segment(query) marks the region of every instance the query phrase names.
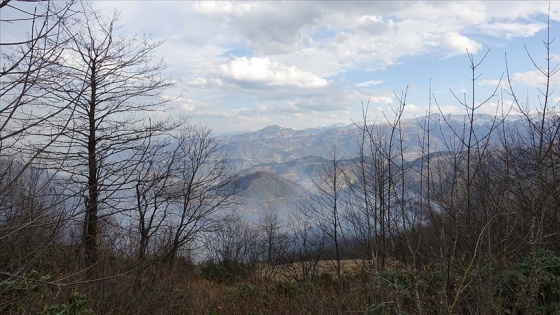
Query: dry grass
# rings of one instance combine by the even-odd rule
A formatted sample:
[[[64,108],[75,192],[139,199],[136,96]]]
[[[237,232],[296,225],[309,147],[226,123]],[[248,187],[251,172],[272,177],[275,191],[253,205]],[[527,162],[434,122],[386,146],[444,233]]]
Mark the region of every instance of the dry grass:
[[[312,262],[300,262],[273,266],[269,265],[260,265],[256,273],[256,278],[271,281],[296,281],[305,279],[307,275],[310,276],[310,269],[315,268],[315,276],[325,276],[333,278],[337,277],[336,268],[337,264],[336,260],[322,260],[317,262],[317,265],[314,267]],[[341,260],[341,276],[346,277],[352,277],[377,270],[376,262],[372,261],[353,259]],[[403,269],[403,264],[398,261],[391,259],[386,259],[385,264],[386,269]]]

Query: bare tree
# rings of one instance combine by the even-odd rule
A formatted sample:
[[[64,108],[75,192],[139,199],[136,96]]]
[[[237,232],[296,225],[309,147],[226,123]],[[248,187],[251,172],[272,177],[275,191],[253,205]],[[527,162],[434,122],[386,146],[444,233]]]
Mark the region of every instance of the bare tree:
[[[282,220],[274,209],[268,209],[260,216],[256,227],[259,234],[259,245],[260,262],[264,262],[263,268],[260,271],[260,275],[265,278],[269,278],[276,274],[278,270],[278,265],[282,263],[284,251],[288,244],[289,238]]]
[[[4,163],[0,160],[0,166],[9,168],[5,172],[4,177],[0,178],[0,185],[4,185],[8,182],[12,183],[0,195],[0,253],[0,261],[3,271],[9,271],[20,275],[37,266],[37,261],[41,259],[43,252],[50,250],[50,246],[55,242],[62,243],[63,239],[62,233],[66,227],[68,213],[59,191],[54,185],[48,172],[40,168],[28,167],[14,183],[12,176],[18,176],[25,166],[12,163]]]
[[[409,223],[407,208],[405,174],[407,170],[404,158],[403,129],[401,125],[402,116],[406,106],[406,89],[400,97],[396,95],[398,103],[392,110],[391,116],[385,116],[385,124],[371,126],[367,124],[367,117],[364,117],[364,124],[362,128],[366,131],[368,162],[366,166],[366,171],[361,173],[368,175],[367,188],[370,192],[373,215],[376,219],[378,227],[378,232],[376,236],[380,245],[377,249],[380,270],[385,270],[386,258],[397,259],[397,242],[400,235],[406,236]],[[393,278],[392,284],[394,288],[396,305],[398,312],[402,312],[402,302],[398,289],[400,285],[397,278]],[[392,268],[397,268],[395,263]]]
[[[168,215],[171,198],[170,190],[172,182],[172,168],[180,147],[178,146],[173,147],[169,137],[160,139],[153,139],[150,137],[146,139],[145,145],[137,147],[138,152],[136,155],[141,156],[140,163],[134,175],[131,179],[134,184],[135,208],[132,215],[132,220],[139,237],[137,254],[139,259],[144,259],[150,252],[150,248],[159,246],[152,246],[151,242],[154,237],[161,237]]]
[[[63,30],[65,22],[75,13],[73,9],[74,1],[61,2],[47,1],[40,3],[25,3],[5,0],[0,2],[0,28],[3,32],[0,38],[0,139],[0,250],[1,275],[17,281],[29,281],[29,270],[48,268],[48,260],[46,254],[55,251],[55,245],[65,242],[66,225],[71,214],[68,202],[60,193],[62,189],[53,183],[58,172],[45,170],[46,166],[44,162],[45,152],[64,131],[70,121],[70,117],[54,128],[52,124],[63,112],[72,110],[73,106],[72,102],[52,102],[53,95],[38,88],[43,83],[53,81],[54,74],[47,67],[59,59],[63,51],[63,46],[68,39]],[[2,291],[11,289],[10,285],[2,287]],[[16,31],[6,33],[10,29]],[[4,310],[3,304],[0,313]]]
[[[128,182],[138,164],[133,150],[144,138],[168,128],[165,123],[149,123],[145,113],[160,109],[165,102],[159,94],[172,83],[161,76],[162,62],[154,63],[152,55],[161,42],[153,42],[146,38],[127,38],[117,35],[118,12],[107,19],[84,3],[79,23],[67,27],[65,31],[69,34],[70,40],[64,47],[66,54],[50,67],[50,71],[58,76],[57,81],[42,85],[43,90],[56,96],[59,101],[75,103],[75,111],[65,113],[72,118],[71,124],[60,138],[47,151],[53,158],[53,168],[63,169],[75,190],[74,194],[83,198],[84,219],[83,236],[86,264],[90,265],[99,261],[99,216],[107,216],[123,210],[121,201],[125,194],[124,189],[132,189]]]
[[[288,272],[293,280],[300,281],[310,280],[317,276],[319,271],[318,265],[324,253],[327,237],[323,232],[316,224],[316,222],[301,214],[301,210],[300,213],[296,213],[289,220],[288,226],[290,226],[289,233],[289,238],[283,250],[283,260],[288,263]],[[299,210],[306,209],[303,206]]]
[[[56,128],[50,128],[49,123],[64,111],[72,107],[71,102],[52,102],[52,95],[36,89],[41,83],[53,81],[54,74],[47,70],[49,65],[59,59],[63,49],[62,47],[68,39],[63,32],[63,27],[66,20],[72,16],[73,1],[56,3],[52,1],[46,1],[44,5],[26,5],[21,3],[16,7],[11,0],[7,0],[0,3],[0,9],[4,17],[0,22],[0,27],[5,28],[13,27],[28,30],[26,38],[15,38],[4,41],[0,38],[0,52],[2,63],[0,73],[0,128],[0,158],[6,163],[16,162],[24,167],[16,167],[21,173],[17,176],[9,175],[13,181],[17,181],[19,177],[31,164],[61,133],[67,124],[62,124]],[[0,194],[9,187],[11,183],[7,182],[0,189]],[[0,172],[0,177],[4,176],[9,168],[3,168]]]
[[[304,216],[308,217],[317,227],[323,231],[324,235],[328,237],[329,241],[334,246],[335,262],[335,268],[338,279],[341,279],[341,265],[342,223],[343,211],[341,208],[344,204],[342,198],[342,190],[346,184],[344,171],[336,151],[336,147],[333,147],[331,159],[323,165],[322,172],[317,176],[312,178],[313,185],[317,193],[310,196],[311,201],[301,209]]]
[[[215,231],[220,228],[223,215],[222,210],[226,209],[234,202],[235,188],[232,183],[233,175],[227,164],[227,154],[222,148],[217,139],[213,137],[210,131],[204,127],[191,127],[184,131],[176,140],[171,171],[172,181],[169,191],[171,195],[170,205],[167,222],[169,234],[169,242],[165,255],[167,260],[172,262],[182,248],[192,249],[203,232]]]
[[[369,276],[369,270],[373,270],[375,266],[376,250],[378,238],[376,238],[378,226],[378,218],[374,209],[375,201],[373,200],[374,194],[371,189],[370,181],[372,177],[371,158],[368,153],[368,132],[369,128],[367,120],[368,114],[369,102],[364,106],[362,103],[362,121],[353,123],[360,131],[358,160],[357,165],[348,172],[345,180],[350,190],[351,197],[346,200],[348,204],[346,208],[348,210],[345,215],[350,227],[348,234],[354,243],[352,247],[356,252],[359,257],[363,259],[365,263],[363,267],[366,272],[365,274]]]
[[[364,199],[364,206],[367,202],[369,215],[373,218],[373,224],[365,222],[374,230],[374,256],[378,261],[378,266],[381,270],[385,270],[385,262],[387,257],[394,252],[394,237],[398,232],[399,225],[398,216],[402,213],[398,210],[399,198],[403,192],[398,186],[400,178],[404,178],[401,162],[398,158],[403,154],[398,146],[401,140],[399,126],[404,107],[399,105],[395,111],[395,116],[393,121],[386,119],[386,124],[375,124],[371,125],[367,123],[367,117],[364,117],[364,123],[362,127],[365,141],[363,152],[364,156],[359,167],[359,179],[365,184],[361,189],[362,193],[369,198]]]
[[[275,265],[279,260],[285,240],[285,235],[282,224],[277,212],[271,209],[269,209],[259,218],[258,227],[262,236],[262,245],[264,253],[264,261],[271,266]]]
[[[230,276],[240,277],[242,278],[250,276],[255,270],[259,258],[258,245],[258,230],[251,226],[248,222],[243,220],[238,214],[234,213],[225,220],[219,229],[212,233],[208,233],[208,240],[205,241],[205,246],[208,251],[211,258],[217,263],[221,264],[226,269]]]
[[[506,162],[508,179],[515,185],[511,185],[512,207],[520,215],[520,219],[524,224],[525,237],[531,263],[529,279],[526,288],[525,299],[527,310],[532,310],[537,302],[539,291],[539,265],[537,261],[538,252],[548,244],[558,243],[558,215],[560,211],[560,205],[557,198],[560,185],[560,174],[558,168],[558,158],[556,154],[560,137],[557,102],[553,98],[552,78],[559,72],[558,62],[554,63],[552,48],[554,40],[551,36],[549,11],[548,20],[547,37],[543,42],[545,51],[544,64],[537,62],[526,48],[526,52],[534,67],[542,76],[544,82],[542,86],[537,89],[538,97],[536,102],[522,101],[513,86],[512,79],[506,57],[506,65],[508,84],[508,93],[513,99],[515,111],[522,117],[523,127],[514,132],[506,148]]]

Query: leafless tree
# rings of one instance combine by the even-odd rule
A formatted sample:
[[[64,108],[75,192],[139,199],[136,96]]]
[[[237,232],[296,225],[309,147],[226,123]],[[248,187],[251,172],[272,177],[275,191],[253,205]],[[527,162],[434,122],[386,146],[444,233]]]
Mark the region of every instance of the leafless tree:
[[[546,244],[552,244],[559,241],[558,227],[558,215],[560,211],[560,205],[557,198],[559,190],[560,177],[557,152],[560,135],[557,102],[553,100],[553,93],[552,80],[559,70],[558,63],[553,60],[552,45],[555,39],[551,37],[549,12],[548,21],[547,36],[543,43],[545,51],[545,56],[543,65],[534,59],[530,52],[525,48],[528,56],[536,70],[542,75],[543,83],[541,87],[537,89],[537,102],[522,101],[513,86],[512,79],[506,57],[506,64],[508,87],[508,93],[513,99],[515,111],[522,117],[522,127],[510,134],[511,138],[505,149],[505,160],[507,175],[512,184],[510,190],[511,205],[524,224],[525,239],[531,261],[531,267],[525,295],[527,310],[532,310],[537,303],[539,288],[539,267],[537,261],[537,255],[540,249],[546,248]]]
[[[402,211],[398,211],[403,192],[399,185],[399,180],[404,178],[402,160],[402,148],[398,146],[401,142],[399,126],[404,107],[399,105],[394,112],[395,116],[393,121],[386,118],[386,123],[372,124],[367,124],[367,116],[364,116],[363,124],[360,128],[364,134],[364,142],[357,174],[359,189],[353,188],[359,193],[364,206],[368,206],[368,216],[373,218],[373,222],[364,222],[373,232],[367,232],[373,234],[375,247],[372,255],[378,262],[380,270],[385,270],[385,260],[393,252],[393,236],[398,233],[398,229],[402,227],[402,220],[397,220]],[[367,110],[363,112],[367,114]]]
[[[157,110],[165,103],[161,96],[162,91],[171,85],[170,81],[163,78],[161,74],[163,67],[162,62],[153,63],[153,53],[161,43],[135,37],[126,38],[117,34],[118,12],[106,19],[87,4],[82,2],[83,13],[78,16],[79,22],[74,25],[68,25],[65,30],[71,39],[64,46],[65,54],[49,67],[50,71],[57,75],[57,80],[41,85],[41,89],[55,96],[58,101],[75,103],[75,111],[66,113],[71,119],[71,123],[63,134],[49,148],[48,152],[52,159],[52,167],[63,170],[71,183],[75,195],[84,199],[83,240],[86,264],[91,265],[99,261],[99,218],[123,211],[121,201],[126,194],[125,189],[133,190],[128,184],[139,158],[133,149],[147,137],[167,129],[168,124],[148,121],[146,113]]]
[[[275,265],[278,261],[282,251],[285,241],[285,234],[281,220],[277,213],[273,210],[268,210],[259,218],[258,227],[261,234],[264,256],[263,260],[271,266]]]
[[[239,215],[234,213],[228,216],[219,229],[212,233],[208,234],[208,240],[205,241],[205,246],[209,253],[211,258],[216,262],[222,264],[233,274],[237,273],[240,276],[249,276],[256,268],[259,256],[258,230],[242,219]]]
[[[218,230],[221,226],[224,211],[232,205],[236,191],[233,185],[233,174],[227,163],[227,154],[223,149],[217,139],[213,137],[210,131],[204,127],[191,127],[184,131],[176,140],[171,169],[172,181],[168,192],[171,196],[167,222],[169,241],[165,256],[171,263],[178,254],[180,249],[186,247],[191,250],[196,245],[203,233]]]
[[[260,216],[256,227],[259,234],[259,251],[260,257],[259,261],[263,263],[263,268],[259,271],[261,276],[266,279],[274,276],[278,270],[278,265],[282,263],[285,249],[288,245],[289,237],[282,219],[274,209],[268,209]]]
[[[37,157],[43,154],[44,150],[59,136],[67,125],[69,121],[51,129],[50,122],[64,111],[72,108],[72,102],[52,102],[52,95],[37,89],[38,85],[52,81],[54,76],[48,69],[49,65],[59,59],[68,38],[63,31],[64,24],[73,14],[73,1],[63,2],[45,1],[44,5],[17,4],[8,0],[0,2],[0,9],[4,17],[0,22],[0,27],[27,30],[27,38],[10,38],[5,41],[0,39],[0,53],[2,60],[0,75],[0,130],[0,158],[5,163],[16,163],[13,169],[8,166],[0,169],[0,178],[15,169],[19,169],[19,175],[11,173],[9,176],[15,183]],[[9,181],[0,187],[0,194],[11,186]]]
[[[328,239],[329,243],[334,246],[335,262],[335,268],[338,279],[341,277],[341,258],[342,234],[342,225],[343,209],[342,190],[346,184],[344,171],[342,167],[340,159],[336,151],[336,147],[333,147],[332,152],[331,159],[323,165],[321,173],[317,176],[312,178],[313,186],[317,192],[310,195],[310,202],[303,206],[301,210],[304,216],[310,219],[321,230]]]
[[[324,254],[327,237],[320,228],[316,225],[316,222],[301,214],[301,211],[289,218],[288,224],[291,228],[289,230],[287,245],[283,249],[283,261],[288,263],[289,268],[287,271],[293,280],[298,281],[303,281],[310,280],[319,275],[318,264]]]
[[[72,102],[53,102],[53,95],[37,88],[42,84],[53,80],[54,74],[47,68],[59,59],[68,38],[64,32],[64,26],[74,14],[74,1],[61,2],[47,1],[40,3],[27,3],[5,0],[0,2],[0,28],[3,32],[0,41],[0,151],[0,246],[2,251],[0,266],[2,276],[17,280],[27,281],[30,270],[43,268],[48,265],[47,254],[54,252],[54,246],[65,242],[66,225],[71,216],[69,201],[60,194],[62,189],[53,182],[58,172],[45,170],[46,166],[44,162],[45,152],[64,131],[70,120],[69,116],[64,122],[58,118],[63,112],[72,110],[73,106]],[[62,123],[53,128],[52,123],[56,120]],[[10,290],[10,286],[3,286],[1,290]]]
[[[405,234],[406,244],[414,261],[423,250],[418,247],[422,242],[427,250],[438,248],[439,252],[440,262],[446,269],[440,302],[443,311],[453,310],[465,283],[451,284],[450,276],[452,265],[457,259],[465,264],[464,280],[468,275],[476,258],[480,260],[480,236],[484,233],[491,218],[485,221],[481,213],[490,214],[489,205],[478,198],[485,173],[481,171],[484,161],[489,155],[492,149],[490,144],[494,132],[503,121],[504,116],[493,116],[485,130],[479,130],[477,121],[486,117],[479,115],[480,108],[496,97],[499,85],[483,100],[479,101],[476,92],[476,82],[480,76],[477,71],[486,56],[485,54],[477,63],[469,53],[469,64],[471,71],[471,92],[468,99],[465,93],[462,98],[451,91],[458,103],[464,108],[466,119],[462,122],[457,122],[442,112],[437,100],[433,98],[441,115],[433,115],[430,111],[422,123],[424,130],[421,141],[422,152],[418,174],[413,175],[417,180],[421,199],[415,211],[421,211],[413,217],[427,220],[437,236],[429,237],[418,234],[416,230],[420,221],[403,221],[409,232]],[[434,129],[431,125],[435,116],[440,120],[440,126],[453,133],[452,137],[445,139],[444,148],[437,148],[429,141]],[[451,290],[456,284],[460,289]],[[430,91],[430,107],[433,99]],[[438,153],[434,151],[444,151],[444,153]],[[436,244],[430,243],[437,239]],[[424,253],[425,257],[430,257]]]
[[[53,104],[48,101],[48,94],[38,92],[35,88],[38,83],[52,79],[52,74],[47,71],[48,65],[56,61],[62,53],[62,47],[68,39],[63,32],[63,26],[65,22],[72,14],[71,9],[73,2],[57,3],[46,1],[44,6],[26,6],[20,3],[21,7],[14,6],[10,0],[0,2],[0,11],[5,14],[0,22],[5,28],[17,26],[27,30],[28,38],[15,38],[11,41],[0,41],[0,52],[3,64],[0,73],[0,96],[2,100],[0,107],[0,151],[4,155],[17,148],[25,132],[35,127],[40,126],[67,108],[62,104]]]
[[[178,154],[179,146],[173,146],[169,138],[153,139],[150,136],[143,145],[136,148],[139,152],[136,154],[142,157],[139,161],[139,165],[131,179],[134,184],[135,208],[132,215],[132,221],[138,234],[138,258],[142,261],[151,251],[152,246],[157,253],[157,247],[150,243],[154,237],[161,237],[168,215],[170,205],[171,195],[169,191],[171,187],[173,163],[177,159],[176,154]]]
[[[360,131],[358,159],[357,163],[347,174],[345,180],[348,185],[351,197],[346,199],[348,212],[344,213],[350,227],[348,233],[349,237],[354,243],[351,247],[364,262],[365,275],[370,275],[367,271],[375,269],[375,259],[378,253],[377,251],[379,238],[376,237],[378,232],[378,217],[374,208],[375,202],[370,181],[373,177],[372,172],[373,170],[371,161],[372,159],[368,152],[368,139],[370,127],[367,120],[368,114],[369,102],[364,106],[362,103],[362,121],[353,123]]]
[[[0,245],[1,249],[0,262],[3,271],[9,271],[15,274],[21,274],[33,268],[42,257],[41,253],[48,250],[54,242],[63,243],[64,239],[62,234],[66,225],[68,212],[65,208],[66,203],[62,200],[58,190],[54,185],[48,173],[42,169],[28,166],[16,182],[11,176],[18,176],[24,166],[11,163],[0,163],[1,167],[8,167],[0,181],[0,185],[11,183],[0,196]]]

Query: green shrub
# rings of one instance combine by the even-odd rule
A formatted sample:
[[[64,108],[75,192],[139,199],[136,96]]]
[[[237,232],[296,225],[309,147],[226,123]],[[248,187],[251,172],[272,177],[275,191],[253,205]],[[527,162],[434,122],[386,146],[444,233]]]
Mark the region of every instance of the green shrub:
[[[91,315],[95,313],[90,309],[88,304],[86,294],[80,294],[77,290],[73,290],[70,294],[68,298],[68,304],[56,305],[51,305],[45,304],[42,314],[47,315]]]
[[[541,314],[556,314],[560,313],[560,306],[558,301],[560,301],[560,257],[556,256],[553,252],[547,250],[543,250],[538,253],[536,258],[537,270],[537,280],[539,284],[539,294],[535,312]],[[526,300],[523,298],[529,284],[532,263],[530,256],[516,265],[513,269],[502,271],[497,274],[498,279],[495,291],[495,296],[502,305],[503,308],[508,312],[524,309],[524,304]]]
[[[231,283],[236,282],[247,279],[249,273],[249,269],[247,265],[242,263],[234,262],[229,260],[225,260],[221,262],[217,263],[212,260],[209,260],[201,265],[200,269],[202,278],[207,280],[216,282],[221,283]]]
[[[302,282],[282,281],[276,281],[272,286],[270,290],[276,294],[278,295],[285,296],[292,296],[299,293],[304,291],[309,285],[309,282]]]
[[[260,290],[258,286],[248,283],[238,283],[236,286],[236,296],[237,298],[242,300],[250,298],[258,294]]]
[[[22,274],[21,277],[11,280],[5,280],[0,282],[0,295],[8,295],[14,297],[22,296],[29,292],[39,292],[39,282],[46,282],[51,280],[51,275],[43,275],[36,271],[30,271],[30,272]]]

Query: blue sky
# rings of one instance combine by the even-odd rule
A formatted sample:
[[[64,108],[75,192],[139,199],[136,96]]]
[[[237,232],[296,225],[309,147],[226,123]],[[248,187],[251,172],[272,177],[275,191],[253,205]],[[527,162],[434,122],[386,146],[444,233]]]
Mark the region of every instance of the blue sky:
[[[93,1],[94,7],[109,14],[115,9],[121,11],[120,32],[131,35],[145,33],[155,40],[164,40],[156,58],[163,58],[168,66],[165,74],[177,82],[177,86],[167,92],[168,96],[182,95],[175,103],[174,113],[190,115],[193,122],[205,124],[218,133],[256,130],[274,124],[297,129],[335,124],[349,124],[353,120],[360,120],[362,102],[370,102],[370,119],[374,120],[396,103],[393,92],[399,93],[408,86],[408,106],[404,113],[408,117],[424,115],[427,109],[430,79],[433,92],[444,113],[462,113],[462,109],[452,96],[450,89],[460,95],[471,90],[468,50],[477,61],[489,50],[486,60],[480,67],[476,89],[481,101],[505,70],[505,55],[506,51],[514,85],[523,96],[536,97],[538,93],[533,89],[543,84],[524,50],[524,44],[539,63],[543,63],[544,51],[542,42],[546,37],[546,20],[549,2],[529,1],[428,1],[424,2],[406,1],[289,1],[285,2],[269,1],[236,2],[222,1]],[[550,2],[551,36],[560,34],[560,2]],[[488,113],[494,113],[501,99],[495,98],[481,110]],[[505,94],[503,106],[508,107],[508,98]],[[554,46],[552,51],[555,55],[559,50]],[[558,79],[552,82],[558,88]]]

